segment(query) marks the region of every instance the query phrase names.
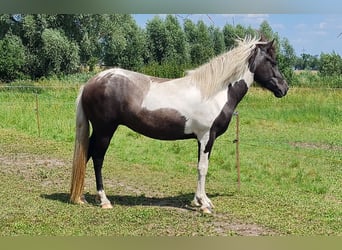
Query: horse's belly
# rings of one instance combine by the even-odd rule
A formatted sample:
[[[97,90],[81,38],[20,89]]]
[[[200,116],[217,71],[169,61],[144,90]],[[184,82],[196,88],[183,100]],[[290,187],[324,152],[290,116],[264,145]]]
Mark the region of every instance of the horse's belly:
[[[130,116],[125,119],[124,124],[133,130],[139,133],[152,138],[164,140],[174,140],[192,138],[194,137],[193,133],[185,133],[186,127],[187,118],[183,116],[177,111],[173,109],[162,108],[157,110],[151,111],[144,109]]]

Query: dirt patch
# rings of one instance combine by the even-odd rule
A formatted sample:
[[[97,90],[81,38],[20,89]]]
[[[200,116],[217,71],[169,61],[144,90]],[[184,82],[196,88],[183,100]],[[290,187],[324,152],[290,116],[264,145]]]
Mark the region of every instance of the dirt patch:
[[[268,236],[279,235],[279,233],[269,229],[256,224],[247,224],[240,221],[237,221],[227,215],[223,214],[215,214],[213,223],[215,230],[219,235],[223,236],[233,234],[233,235],[246,236]]]
[[[48,168],[52,168],[64,166],[65,162],[61,160],[48,158],[45,156],[34,155],[25,153],[15,154],[8,153],[0,156],[0,161],[2,165],[7,166],[23,167],[28,166],[43,166]]]
[[[61,168],[65,167],[67,163],[61,160],[52,158],[48,158],[47,156],[43,156],[35,155],[24,153],[6,153],[1,155],[0,156],[0,172],[6,174],[13,174],[18,175],[25,179],[35,179],[37,178],[42,179],[46,179],[48,174],[50,170],[54,170],[57,168]]]

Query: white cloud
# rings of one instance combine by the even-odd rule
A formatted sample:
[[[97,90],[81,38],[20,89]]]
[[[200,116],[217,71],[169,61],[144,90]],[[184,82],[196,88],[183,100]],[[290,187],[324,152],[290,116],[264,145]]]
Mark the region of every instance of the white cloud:
[[[319,29],[325,29],[327,27],[327,23],[325,22],[320,22],[319,25]]]

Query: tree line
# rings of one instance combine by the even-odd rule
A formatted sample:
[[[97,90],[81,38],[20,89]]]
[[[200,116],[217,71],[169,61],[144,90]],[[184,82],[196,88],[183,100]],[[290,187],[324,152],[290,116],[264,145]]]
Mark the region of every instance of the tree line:
[[[171,78],[183,76],[185,70],[195,67],[206,62],[211,58],[235,46],[236,38],[248,35],[257,35],[256,31],[250,27],[227,24],[221,29],[212,25],[208,26],[202,20],[195,23],[191,19],[186,19],[181,23],[175,15],[168,15],[164,18],[156,16],[147,22],[145,28],[139,27],[132,15],[126,14],[64,14],[51,15],[43,14],[0,14],[0,81],[7,82],[15,80],[28,78],[35,79],[45,76],[71,74],[87,69],[91,71],[98,65],[107,66],[116,66],[138,71],[157,76]],[[314,56],[306,54],[297,57],[292,46],[287,38],[283,38],[273,31],[269,23],[265,21],[259,26],[259,31],[269,39],[275,39],[277,47],[279,66],[289,80],[294,78],[293,69],[304,69],[317,70],[324,75],[342,74],[342,61],[341,56],[335,53]]]

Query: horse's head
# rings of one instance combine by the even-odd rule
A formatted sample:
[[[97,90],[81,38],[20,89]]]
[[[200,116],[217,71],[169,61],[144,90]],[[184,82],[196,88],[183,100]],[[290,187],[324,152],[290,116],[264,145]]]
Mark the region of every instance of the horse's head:
[[[289,88],[287,83],[277,66],[275,50],[273,43],[274,43],[274,40],[270,42],[264,42],[257,44],[252,56],[249,61],[250,67],[251,72],[254,73],[254,80],[262,86],[269,90],[273,92],[275,96],[279,98],[285,96]]]

